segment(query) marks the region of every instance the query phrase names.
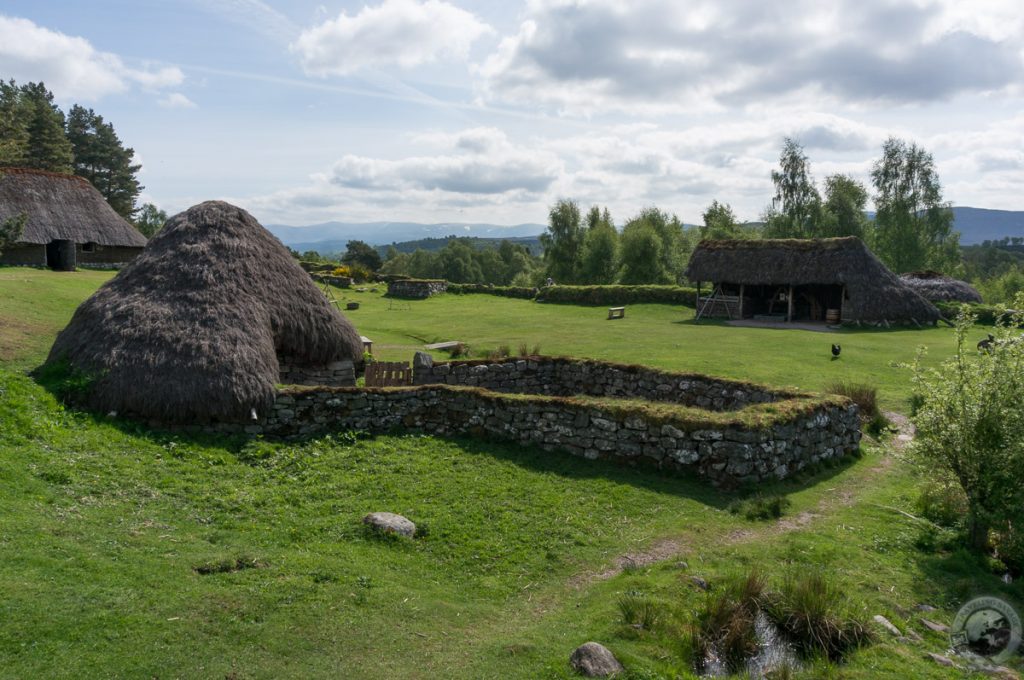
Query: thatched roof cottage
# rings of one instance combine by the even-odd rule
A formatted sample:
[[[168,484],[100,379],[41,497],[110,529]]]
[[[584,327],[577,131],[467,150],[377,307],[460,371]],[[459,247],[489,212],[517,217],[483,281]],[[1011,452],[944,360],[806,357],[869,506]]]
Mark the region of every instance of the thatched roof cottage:
[[[913,289],[922,297],[932,302],[958,302],[979,303],[983,301],[981,294],[967,282],[956,279],[935,271],[926,270],[907,273],[900,275],[901,281]]]
[[[267,413],[286,365],[291,382],[307,382],[296,375],[308,375],[316,383],[354,384],[353,365],[361,363],[362,344],[356,331],[291,257],[285,247],[247,212],[228,203],[205,202],[171,218],[143,252],[78,308],[68,326],[57,337],[47,362],[65,362],[92,379],[82,404],[96,410],[170,423],[236,421]]]
[[[6,248],[0,255],[0,264],[48,266],[60,270],[74,270],[77,265],[120,266],[134,259],[146,244],[147,240],[137,229],[118,214],[88,180],[77,176],[21,168],[0,168],[0,221],[21,214],[28,215],[22,237],[14,247]]]
[[[691,281],[712,283],[710,295],[698,299],[698,314],[737,318],[750,317],[789,320],[932,324],[942,317],[939,311],[902,282],[856,237],[822,239],[703,240],[692,254],[686,274]]]

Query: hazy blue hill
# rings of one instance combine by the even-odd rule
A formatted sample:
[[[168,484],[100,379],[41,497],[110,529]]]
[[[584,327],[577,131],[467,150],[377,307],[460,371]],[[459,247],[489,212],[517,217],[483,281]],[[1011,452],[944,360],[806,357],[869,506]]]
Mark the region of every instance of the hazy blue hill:
[[[953,207],[955,229],[961,233],[961,244],[965,245],[978,244],[986,240],[996,240],[1005,237],[1024,237],[1024,211],[1017,211],[997,210],[968,207]]]
[[[545,230],[545,225],[529,223],[509,226],[480,223],[447,223],[425,224],[410,222],[382,222],[352,223],[331,221],[324,223],[305,226],[296,226],[269,224],[267,228],[287,245],[298,250],[344,250],[347,240],[361,240],[373,245],[384,245],[431,238],[443,238],[453,235],[497,239],[519,237],[535,237]]]

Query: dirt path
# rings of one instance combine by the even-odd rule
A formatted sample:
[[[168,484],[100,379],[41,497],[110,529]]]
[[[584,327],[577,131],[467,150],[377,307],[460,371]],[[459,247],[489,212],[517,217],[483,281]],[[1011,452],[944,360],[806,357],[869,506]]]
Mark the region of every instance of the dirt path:
[[[736,545],[767,536],[781,535],[804,528],[834,510],[852,505],[857,498],[856,489],[893,466],[894,454],[902,453],[913,440],[915,432],[913,425],[906,416],[893,412],[884,413],[896,429],[896,433],[883,451],[880,459],[852,489],[831,489],[813,508],[759,527],[737,529],[729,533],[722,543],[726,545]],[[570,587],[580,589],[593,582],[609,579],[628,569],[642,567],[678,556],[694,547],[693,536],[659,539],[643,550],[626,553],[615,558],[611,564],[600,570],[584,572],[573,576],[569,581]]]

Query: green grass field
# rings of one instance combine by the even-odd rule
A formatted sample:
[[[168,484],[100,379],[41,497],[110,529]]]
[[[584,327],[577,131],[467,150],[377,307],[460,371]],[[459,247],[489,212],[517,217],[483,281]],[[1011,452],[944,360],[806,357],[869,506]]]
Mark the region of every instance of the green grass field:
[[[793,504],[780,521],[752,522],[726,511],[732,498],[691,479],[671,477],[526,448],[412,435],[360,438],[344,433],[294,444],[167,435],[66,410],[23,372],[42,361],[54,336],[81,301],[110,275],[0,269],[0,599],[0,678],[56,677],[351,678],[568,678],[568,653],[584,640],[599,640],[615,651],[634,678],[692,677],[677,632],[705,596],[689,580],[696,575],[712,583],[756,565],[776,580],[790,571],[821,567],[871,615],[880,613],[925,637],[919,644],[883,636],[839,666],[811,665],[802,678],[964,677],[923,658],[924,651],[945,652],[947,641],[921,627],[914,604],[934,604],[933,620],[949,623],[958,606],[974,593],[997,594],[1024,603],[1021,584],[1005,585],[977,558],[930,538],[922,523],[908,518],[919,481],[912,467],[884,445],[868,445],[860,459],[764,491],[785,494]],[[548,305],[484,296],[446,296],[397,308],[378,294],[341,291],[362,305],[349,316],[382,358],[406,359],[426,341],[457,339],[481,350],[524,342],[547,353],[596,357],[819,389],[832,380],[849,379],[879,384],[885,404],[901,410],[909,393],[908,373],[890,364],[911,359],[918,344],[930,344],[935,359],[952,336],[945,330],[840,333],[843,359],[830,362],[828,348],[836,335],[691,324],[692,309],[632,305],[624,321],[605,321],[604,309]],[[622,622],[615,602],[626,592],[642,593],[666,604],[676,622],[656,631],[634,630]],[[382,541],[363,533],[359,519],[374,509],[401,512],[426,530],[413,541]],[[617,569],[627,554],[636,568]]]

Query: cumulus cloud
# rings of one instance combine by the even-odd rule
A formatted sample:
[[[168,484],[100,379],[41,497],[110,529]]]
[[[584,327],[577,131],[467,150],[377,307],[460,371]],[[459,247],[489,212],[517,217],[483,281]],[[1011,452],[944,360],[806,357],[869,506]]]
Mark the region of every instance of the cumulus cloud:
[[[464,59],[474,41],[493,30],[471,13],[441,0],[386,0],[376,7],[364,6],[358,13],[351,16],[343,12],[336,18],[304,31],[290,47],[297,54],[306,73],[315,76],[347,75],[362,69],[395,65],[408,68],[446,58]]]
[[[491,128],[475,128],[449,138],[453,153],[430,156],[410,157],[398,160],[378,159],[347,155],[334,165],[329,174],[330,183],[347,188],[369,190],[392,190],[413,189],[464,194],[498,194],[516,191],[535,193],[546,190],[558,174],[558,160],[551,154],[513,146],[502,132]]]
[[[480,68],[484,96],[511,101],[528,101],[551,105],[568,112],[591,113],[611,108],[623,110],[640,106],[659,111],[745,106],[770,100],[793,100],[809,94],[847,103],[881,102],[900,103],[946,100],[962,93],[998,90],[1019,82],[1024,72],[1020,35],[986,30],[986,24],[974,22],[968,32],[949,20],[950,12],[962,12],[951,3],[935,0],[896,3],[883,0],[842,0],[824,5],[813,0],[797,0],[783,5],[745,0],[696,0],[685,5],[668,0],[534,0],[516,35],[507,36]]]
[[[198,106],[186,96],[177,92],[168,94],[166,97],[161,98],[158,103],[161,107],[177,109],[193,109]]]
[[[185,80],[182,71],[175,67],[152,67],[145,65],[141,68],[129,68],[118,55],[97,50],[84,38],[71,36],[39,26],[30,20],[0,15],[0,71],[6,77],[21,81],[43,81],[57,98],[90,101],[128,90],[134,85],[149,89],[160,89],[179,85]]]

